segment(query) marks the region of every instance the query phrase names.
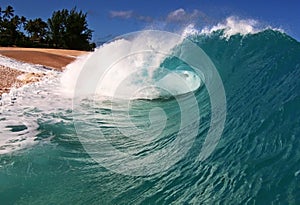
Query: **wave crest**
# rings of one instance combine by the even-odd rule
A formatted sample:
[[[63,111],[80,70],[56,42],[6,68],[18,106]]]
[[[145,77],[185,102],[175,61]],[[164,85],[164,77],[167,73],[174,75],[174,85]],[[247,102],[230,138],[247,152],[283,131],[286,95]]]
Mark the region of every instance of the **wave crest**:
[[[212,26],[206,26],[198,31],[197,27],[196,29],[194,24],[190,24],[186,27],[184,29],[182,33],[183,36],[188,37],[186,36],[199,35],[210,35],[214,33],[219,31],[223,31],[221,37],[224,38],[228,39],[232,36],[237,35],[242,35],[255,34],[263,31],[269,29],[275,30],[284,33],[284,30],[279,28],[274,28],[270,26],[263,26],[259,21],[252,19],[240,19],[239,17],[233,16],[229,16],[231,17],[227,17],[225,21]]]

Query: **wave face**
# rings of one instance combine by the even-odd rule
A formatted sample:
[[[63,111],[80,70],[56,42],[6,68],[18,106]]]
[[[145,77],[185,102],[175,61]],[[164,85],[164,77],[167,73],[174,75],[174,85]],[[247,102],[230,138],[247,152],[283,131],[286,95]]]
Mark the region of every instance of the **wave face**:
[[[0,171],[0,198],[3,203],[36,204],[47,202],[55,204],[85,203],[94,204],[168,204],[176,203],[209,204],[221,203],[228,204],[269,204],[300,203],[300,157],[299,153],[300,141],[300,43],[281,32],[269,29],[262,31],[243,35],[234,33],[230,36],[224,35],[225,30],[214,30],[209,33],[194,33],[186,38],[203,49],[218,71],[226,93],[226,121],[222,136],[211,154],[204,160],[199,159],[202,147],[209,132],[213,115],[208,86],[210,79],[206,73],[197,73],[192,66],[177,58],[169,55],[172,49],[184,45],[184,41],[172,42],[168,45],[153,43],[164,47],[168,55],[160,55],[157,59],[148,54],[135,56],[116,65],[124,70],[108,74],[107,84],[93,90],[93,96],[80,99],[79,103],[72,107],[72,100],[64,95],[74,96],[74,89],[82,67],[89,66],[87,62],[93,58],[91,55],[78,60],[62,75],[62,87],[59,80],[52,79],[20,90],[16,101],[3,106],[0,117],[2,130],[0,134],[13,140],[1,140]],[[130,72],[132,61],[145,68],[147,72],[140,72],[136,80],[131,75],[123,86],[130,95],[120,96],[112,99],[110,94],[118,88],[116,83],[122,81],[123,73]],[[144,164],[147,169],[149,164],[162,171],[141,176],[122,174],[134,167]],[[106,55],[119,52],[120,44],[131,44],[123,38],[99,48],[97,52]],[[114,156],[116,150],[133,156],[129,161],[127,156],[118,158]],[[28,138],[23,138],[24,133],[31,137],[25,149],[17,149]],[[124,172],[119,173],[112,171],[119,167],[125,162],[129,167],[122,167]],[[100,145],[92,148],[93,153],[86,153],[87,147],[95,144]],[[145,35],[137,40],[145,43]],[[132,92],[141,86],[146,88],[136,92]],[[38,95],[31,95],[32,90],[37,90]],[[97,130],[101,128],[101,139]],[[160,159],[153,153],[160,153]],[[17,116],[22,116],[22,120],[17,120]],[[149,64],[139,63],[138,59]],[[96,158],[103,160],[99,164]],[[107,59],[113,56],[103,56]],[[164,67],[170,70],[165,72]],[[196,102],[191,100],[191,95]]]

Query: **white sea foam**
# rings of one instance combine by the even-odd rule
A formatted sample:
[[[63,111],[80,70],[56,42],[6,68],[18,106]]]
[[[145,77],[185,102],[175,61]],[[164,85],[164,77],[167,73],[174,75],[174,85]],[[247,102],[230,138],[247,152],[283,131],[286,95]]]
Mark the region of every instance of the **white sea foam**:
[[[128,40],[126,37],[115,40],[102,46],[92,54],[84,57],[67,66],[67,70],[62,77],[62,91],[71,96],[73,95],[75,90],[77,94],[83,95],[98,94],[104,96],[111,97],[128,98],[134,93],[142,87],[153,86],[153,76],[156,69],[158,69],[163,60],[168,56],[172,48],[180,43],[178,38],[168,39],[163,35],[154,34],[148,31],[145,31],[132,36]]]
[[[233,16],[229,16],[225,21],[212,26],[206,26],[203,28],[198,30],[195,26],[194,24],[190,24],[183,29],[182,34],[183,36],[200,35],[210,35],[215,32],[218,31],[223,30],[223,34],[222,37],[228,39],[232,36],[238,34],[242,35],[253,34],[260,32],[267,29],[278,30],[276,31],[284,32],[284,29],[274,28],[270,26],[264,26],[259,23],[259,21],[252,19],[241,19],[237,17]]]
[[[236,18],[238,17],[233,17],[231,16],[226,19],[225,23],[220,23],[210,28],[209,27],[205,27],[205,28],[201,30],[201,34],[210,34],[213,32],[220,30],[224,30],[224,32],[223,37],[228,38],[233,35],[239,34],[244,35],[257,33],[258,32],[262,30],[257,27],[259,26],[258,21],[251,19],[245,19],[247,20]]]
[[[64,72],[61,76],[60,80],[61,86],[61,91],[64,96],[72,98],[74,93],[74,89],[76,85],[76,81],[78,78],[80,74],[81,70],[88,59],[92,54],[93,53],[91,53],[80,56],[78,56],[76,60],[66,66],[66,68]],[[96,49],[95,53],[97,51]]]
[[[36,137],[38,133],[38,125],[37,121],[41,116],[41,112],[36,111],[37,109],[42,111],[45,114],[50,113],[59,106],[67,106],[63,103],[59,103],[60,96],[57,95],[58,86],[59,84],[57,79],[59,72],[46,69],[44,66],[31,64],[22,62],[12,59],[6,57],[0,56],[0,65],[26,72],[37,73],[43,73],[47,74],[40,82],[36,82],[31,84],[27,84],[19,88],[11,88],[10,92],[2,94],[0,98],[0,154],[10,153],[14,151],[33,146],[33,145],[37,144]],[[22,76],[19,77],[22,81]]]
[[[54,70],[50,70],[50,69],[42,65],[34,64],[32,64],[20,61],[10,58],[0,55],[0,66],[2,66],[10,68],[28,73],[36,73],[41,74],[41,73],[45,74],[44,80],[48,80],[57,76],[59,72]],[[10,93],[5,93],[1,96],[0,97],[0,105],[6,104],[5,103],[6,99],[8,99],[14,97],[16,92],[17,92],[23,89],[21,88],[17,89],[12,89],[11,88]],[[24,78],[28,78],[28,76],[26,75],[21,75],[16,78],[19,80],[27,80]],[[25,85],[25,87],[27,86],[29,85]]]
[[[199,34],[199,30],[195,28],[195,25],[193,24],[189,24],[189,25],[185,27],[181,33],[182,37],[184,37],[184,38],[192,35],[196,35]]]
[[[14,69],[21,71],[28,72],[49,72],[49,68],[46,67],[42,65],[34,64],[27,63],[15,60],[11,58],[10,58],[0,55],[0,65]]]
[[[39,123],[44,121],[56,123],[56,121],[61,122],[63,119],[53,117],[53,113],[59,112],[59,110],[66,110],[72,107],[71,101],[59,93],[59,75],[43,79],[42,81],[25,85],[20,88],[14,88],[7,94],[3,94],[2,99],[0,102],[0,154],[4,154],[30,147],[38,143],[37,139]],[[49,135],[48,137],[53,137]]]

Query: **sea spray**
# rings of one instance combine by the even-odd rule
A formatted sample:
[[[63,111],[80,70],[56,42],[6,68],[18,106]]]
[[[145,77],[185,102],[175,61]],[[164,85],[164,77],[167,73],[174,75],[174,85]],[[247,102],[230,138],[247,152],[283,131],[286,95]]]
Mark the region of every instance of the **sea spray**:
[[[88,81],[94,82],[97,81],[101,82],[101,86],[92,90],[82,90],[83,94],[95,94],[112,97],[114,94],[120,82],[124,81],[127,77],[134,73],[135,73],[134,79],[130,79],[123,92],[124,97],[128,96],[136,89],[147,84],[153,83],[154,74],[155,70],[159,68],[162,61],[171,51],[176,45],[180,43],[179,39],[164,39],[164,36],[152,36],[146,32],[129,35],[128,35],[105,44],[96,50],[94,54],[80,60],[68,66],[67,70],[62,77],[62,87],[71,92],[77,87],[76,93],[77,92],[88,84]],[[83,82],[79,82],[78,76],[85,75],[84,71],[90,79],[86,78]],[[98,79],[104,76],[106,77],[103,79]],[[134,53],[138,50],[141,53]],[[88,67],[88,69],[82,69]]]

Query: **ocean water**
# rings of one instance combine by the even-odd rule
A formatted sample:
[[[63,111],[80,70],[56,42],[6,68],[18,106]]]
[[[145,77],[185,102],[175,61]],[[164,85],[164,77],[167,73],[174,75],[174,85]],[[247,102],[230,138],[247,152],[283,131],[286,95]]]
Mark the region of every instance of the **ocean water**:
[[[43,81],[16,89],[2,96],[0,110],[0,204],[300,204],[300,43],[282,31],[271,29],[255,30],[251,22],[241,21],[235,25],[230,18],[226,24],[199,31],[189,27],[180,36],[159,31],[143,31],[114,40],[97,49],[94,53],[80,58],[68,66],[64,73],[43,70],[37,66],[20,64],[4,58],[0,59],[9,66],[48,73]]]

